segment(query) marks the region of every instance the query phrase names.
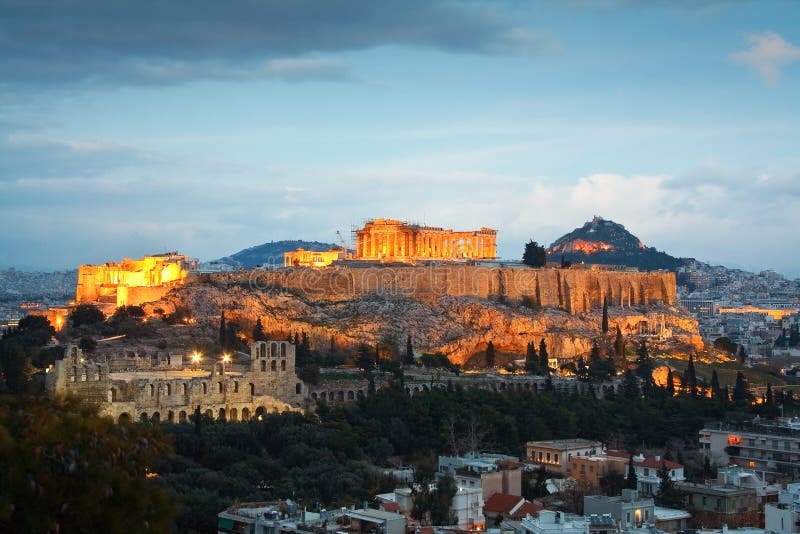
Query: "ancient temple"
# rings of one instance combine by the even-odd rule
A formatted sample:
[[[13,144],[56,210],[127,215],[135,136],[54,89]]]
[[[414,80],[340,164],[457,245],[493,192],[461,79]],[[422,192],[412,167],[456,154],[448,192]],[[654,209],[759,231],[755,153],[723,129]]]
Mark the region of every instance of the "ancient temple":
[[[357,237],[356,259],[410,262],[421,260],[441,260],[492,259],[496,258],[496,241],[497,231],[486,227],[473,231],[462,231],[410,224],[399,220],[378,218],[367,222],[363,228],[355,232]]]

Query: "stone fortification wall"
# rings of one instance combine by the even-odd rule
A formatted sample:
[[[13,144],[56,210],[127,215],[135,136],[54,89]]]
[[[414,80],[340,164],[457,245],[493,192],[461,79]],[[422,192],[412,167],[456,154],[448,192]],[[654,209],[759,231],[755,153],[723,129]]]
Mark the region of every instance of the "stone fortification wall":
[[[256,271],[234,275],[244,277],[251,288],[266,290],[289,291],[311,300],[322,301],[343,301],[372,294],[388,297],[424,298],[430,296],[437,297],[442,295],[505,299],[516,302],[524,302],[528,305],[563,309],[571,313],[585,312],[602,307],[605,298],[611,306],[633,306],[660,303],[672,305],[676,297],[676,283],[674,274],[667,272],[631,272],[554,269],[521,269],[458,265],[437,266],[380,266],[359,268],[333,267],[322,270],[302,269],[286,269],[278,271]]]

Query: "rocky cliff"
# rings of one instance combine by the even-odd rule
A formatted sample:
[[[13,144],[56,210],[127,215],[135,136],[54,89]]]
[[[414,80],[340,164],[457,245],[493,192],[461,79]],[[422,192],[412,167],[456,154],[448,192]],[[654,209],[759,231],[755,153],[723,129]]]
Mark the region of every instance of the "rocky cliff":
[[[224,311],[226,318],[238,322],[248,333],[257,319],[261,320],[264,330],[282,336],[295,331],[307,331],[314,348],[326,350],[332,339],[337,347],[354,347],[360,343],[392,345],[402,349],[409,334],[418,352],[441,352],[457,363],[466,363],[491,341],[500,353],[523,355],[528,342],[546,340],[551,355],[567,358],[589,353],[592,341],[600,335],[601,306],[593,306],[607,296],[610,302],[609,313],[612,332],[618,324],[627,336],[645,331],[658,332],[671,343],[689,345],[697,340],[697,324],[689,315],[672,305],[674,294],[674,277],[644,277],[645,273],[615,273],[601,273],[562,271],[539,272],[532,278],[496,269],[490,274],[500,281],[504,275],[523,289],[532,287],[519,281],[538,281],[540,289],[547,286],[542,280],[555,279],[553,290],[544,292],[558,295],[558,277],[565,277],[561,301],[553,296],[552,305],[542,305],[543,297],[522,300],[523,290],[508,291],[514,298],[496,293],[468,294],[462,284],[447,284],[434,291],[433,286],[417,284],[417,291],[398,291],[398,278],[413,276],[414,268],[398,268],[399,276],[381,271],[395,291],[355,291],[344,283],[344,273],[329,269],[322,271],[305,270],[314,278],[287,278],[295,281],[280,287],[264,285],[264,279],[245,279],[243,275],[207,277],[174,290],[163,299],[147,306],[151,312],[157,308],[168,314],[178,307],[186,307],[212,337],[220,314]],[[570,303],[569,291],[581,284],[586,285],[585,296],[575,301],[587,309],[580,312],[557,303]],[[639,284],[640,290],[631,290],[632,301],[622,297],[627,293],[614,290],[632,281]],[[331,284],[333,280],[350,289],[338,293],[320,290],[321,284]],[[299,286],[299,280],[305,280],[306,286]],[[538,271],[527,270],[530,277]]]

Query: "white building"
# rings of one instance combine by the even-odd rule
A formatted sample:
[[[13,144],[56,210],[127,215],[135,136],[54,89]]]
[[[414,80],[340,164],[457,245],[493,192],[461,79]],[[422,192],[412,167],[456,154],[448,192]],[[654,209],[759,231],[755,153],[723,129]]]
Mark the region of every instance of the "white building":
[[[764,508],[765,520],[765,529],[771,533],[781,534],[796,533],[800,532],[800,482],[787,484],[786,490],[779,493],[778,502],[766,503]]]
[[[587,534],[588,530],[587,521],[585,517],[566,514],[562,512],[546,510],[541,510],[537,517],[528,517],[521,521],[522,534]]]

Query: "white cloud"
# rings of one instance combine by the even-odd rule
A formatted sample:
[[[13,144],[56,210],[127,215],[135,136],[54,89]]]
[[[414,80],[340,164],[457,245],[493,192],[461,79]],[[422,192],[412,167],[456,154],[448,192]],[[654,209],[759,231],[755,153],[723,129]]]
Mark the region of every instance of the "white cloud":
[[[795,61],[800,61],[800,49],[785,40],[775,32],[767,32],[759,34],[752,34],[746,37],[750,45],[748,49],[731,55],[732,59],[748,66],[758,72],[769,85],[776,85],[780,80],[783,67]]]

